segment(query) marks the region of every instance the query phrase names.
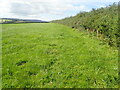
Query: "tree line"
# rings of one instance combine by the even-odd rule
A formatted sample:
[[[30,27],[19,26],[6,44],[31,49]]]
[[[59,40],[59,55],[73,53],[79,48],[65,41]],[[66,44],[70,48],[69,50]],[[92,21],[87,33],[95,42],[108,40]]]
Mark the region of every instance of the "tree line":
[[[56,20],[51,22],[59,23],[69,26],[72,28],[74,28],[78,29],[82,27],[83,28],[87,31],[91,33],[90,34],[94,33],[94,35],[96,35],[99,39],[104,41],[110,45],[111,46],[118,46],[119,48],[119,43],[117,43],[118,39],[120,36],[118,28],[118,7],[117,3],[113,3],[112,5],[107,6],[103,8],[93,9],[89,12],[81,12],[79,13],[75,16],[68,17],[61,20]]]

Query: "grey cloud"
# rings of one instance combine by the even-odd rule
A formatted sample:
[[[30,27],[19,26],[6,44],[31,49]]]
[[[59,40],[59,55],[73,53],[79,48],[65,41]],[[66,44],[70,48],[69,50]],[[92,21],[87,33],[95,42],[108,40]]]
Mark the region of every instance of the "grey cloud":
[[[30,11],[30,5],[22,3],[12,3],[11,8],[11,13],[13,13],[17,15],[28,15],[33,13]]]
[[[44,3],[12,3],[11,8],[11,13],[18,15],[26,16],[39,14],[48,13],[50,12],[49,7],[46,6],[49,6]]]
[[[25,17],[29,18],[33,17],[36,18],[40,18],[44,17],[49,18],[52,16],[55,16],[51,18],[60,17],[64,17],[62,16],[66,17],[72,15],[72,11],[73,12],[86,9],[86,7],[82,6],[76,6],[71,3],[67,3],[67,2],[65,3],[61,0],[62,1],[58,0],[57,1],[55,0],[51,0],[55,2],[47,1],[49,0],[34,2],[37,0],[33,1],[34,0],[30,1],[22,1],[22,0],[17,2],[13,2],[9,5],[11,5],[10,12],[10,14],[11,12],[13,16]],[[69,11],[70,13],[67,12]]]

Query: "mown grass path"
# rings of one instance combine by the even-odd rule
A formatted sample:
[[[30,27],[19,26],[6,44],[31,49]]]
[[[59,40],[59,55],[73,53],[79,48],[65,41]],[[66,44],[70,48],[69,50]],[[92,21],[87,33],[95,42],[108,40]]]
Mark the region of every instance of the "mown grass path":
[[[76,30],[68,28],[68,27],[62,25],[51,23],[43,23],[39,24],[35,23],[30,23],[32,24],[7,24],[3,25],[2,40],[2,61],[3,69],[2,73],[3,79],[2,84],[3,82],[3,88],[26,88],[24,87],[31,88],[73,88],[71,87],[87,88],[118,87],[117,83],[118,81],[118,65],[117,60],[118,62],[117,50],[110,49],[107,45],[103,45],[100,41],[94,38],[91,38],[87,35]]]

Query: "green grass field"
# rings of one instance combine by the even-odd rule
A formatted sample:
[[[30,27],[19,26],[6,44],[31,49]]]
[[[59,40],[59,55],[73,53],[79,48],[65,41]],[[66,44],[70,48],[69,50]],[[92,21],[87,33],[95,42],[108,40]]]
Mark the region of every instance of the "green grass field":
[[[66,26],[61,25],[52,23],[27,23],[23,24],[3,24],[2,39],[2,68],[3,66],[2,73],[2,87],[5,88],[75,88],[73,87],[80,88],[117,88],[118,86],[118,51],[109,47],[109,46],[104,44],[100,41],[93,37],[93,38],[89,37],[86,33],[78,31],[79,30],[72,29]]]

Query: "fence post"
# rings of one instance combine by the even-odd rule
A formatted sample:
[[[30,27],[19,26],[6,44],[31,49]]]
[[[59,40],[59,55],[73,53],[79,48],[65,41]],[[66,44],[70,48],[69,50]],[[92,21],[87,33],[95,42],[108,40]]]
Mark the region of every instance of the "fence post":
[[[97,31],[97,39],[98,37],[98,29]]]

